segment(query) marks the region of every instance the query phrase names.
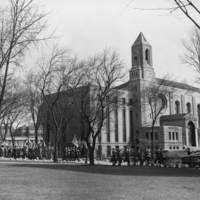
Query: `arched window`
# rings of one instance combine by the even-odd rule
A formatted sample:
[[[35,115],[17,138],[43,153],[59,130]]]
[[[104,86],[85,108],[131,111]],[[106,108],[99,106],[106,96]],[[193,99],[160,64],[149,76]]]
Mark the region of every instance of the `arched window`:
[[[148,64],[150,63],[149,50],[150,49],[146,49],[145,52],[145,59]]]
[[[177,99],[177,101],[175,101],[175,110],[176,114],[180,114],[180,103]]]
[[[195,126],[193,122],[191,120],[188,124],[188,136],[189,146],[196,146],[196,141],[195,130]]]
[[[188,102],[186,105],[187,109],[187,113],[191,113],[191,104]]]
[[[137,65],[138,65],[138,57],[136,56],[134,56],[134,64]]]

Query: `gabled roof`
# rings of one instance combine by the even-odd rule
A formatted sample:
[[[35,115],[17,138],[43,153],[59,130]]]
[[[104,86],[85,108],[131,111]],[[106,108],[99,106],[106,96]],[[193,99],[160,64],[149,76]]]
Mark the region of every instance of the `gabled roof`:
[[[172,81],[164,79],[156,78],[157,83],[162,85],[176,88],[184,89],[190,91],[200,92],[200,89],[187,84],[174,81]]]
[[[175,82],[177,81],[172,81],[164,79],[156,78],[156,82],[161,85],[167,86],[175,88],[178,88],[190,91],[200,92],[200,88],[197,88],[192,86],[185,83]],[[130,81],[128,81],[124,83],[115,87],[117,89],[123,89],[128,90],[129,88]]]

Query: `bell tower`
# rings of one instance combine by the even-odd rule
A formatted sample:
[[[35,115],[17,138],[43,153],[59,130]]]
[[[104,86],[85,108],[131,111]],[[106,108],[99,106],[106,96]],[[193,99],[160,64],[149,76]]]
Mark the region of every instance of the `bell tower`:
[[[133,115],[134,127],[135,128],[134,135],[134,139],[136,142],[136,146],[139,145],[143,132],[144,132],[143,127],[145,127],[148,121],[148,117],[147,113],[149,112],[149,108],[143,91],[148,87],[150,87],[155,80],[155,73],[153,68],[152,55],[152,47],[143,34],[144,33],[140,33],[137,38],[133,44],[131,48],[131,52],[132,66],[130,72],[130,95],[133,100],[134,103],[135,101],[135,106],[133,106],[133,113],[136,113]]]
[[[152,47],[148,41],[147,41],[142,32],[138,35],[138,36],[133,45],[132,46],[131,51],[132,63],[132,67],[130,71],[130,80],[136,80],[140,79],[141,80],[145,80],[149,81],[153,79],[155,77],[155,73],[153,68],[152,55]]]

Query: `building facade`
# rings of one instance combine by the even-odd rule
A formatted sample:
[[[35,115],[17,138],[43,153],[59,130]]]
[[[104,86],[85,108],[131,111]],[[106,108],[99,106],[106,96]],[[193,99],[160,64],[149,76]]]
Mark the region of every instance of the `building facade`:
[[[117,107],[113,112],[109,113],[101,137],[101,143],[98,144],[100,147],[102,155],[109,156],[111,152],[111,149],[117,146],[122,149],[126,146],[131,146],[140,150],[151,149],[155,151],[160,149],[170,151],[185,151],[188,147],[192,150],[196,150],[200,148],[200,133],[199,129],[200,125],[200,89],[194,87],[187,84],[165,79],[156,78],[152,58],[152,47],[141,32],[132,46],[131,51],[132,65],[130,72],[129,81],[116,87],[117,93],[117,101],[121,102],[121,106]],[[159,87],[163,89],[159,90],[160,100],[163,107],[156,120],[154,130],[152,134],[152,122],[153,118],[151,109],[148,101],[143,92],[150,87]]]
[[[115,105],[110,112],[108,107],[107,116],[99,138],[98,139],[95,154],[104,157],[109,157],[113,148],[119,147],[122,150],[127,147],[132,147],[137,151],[149,149],[155,151],[160,149],[170,151],[184,151],[188,148],[195,150],[200,149],[200,89],[194,87],[186,84],[166,79],[161,79],[156,77],[153,65],[152,52],[152,47],[141,32],[131,47],[131,53],[132,65],[129,73],[129,80],[115,88]],[[55,115],[59,122],[62,120],[66,121],[67,126],[63,126],[62,136],[58,144],[64,147],[66,144],[70,144],[75,136],[80,142],[83,129],[83,125],[81,122],[80,112],[81,106],[81,95],[87,96],[88,106],[92,100],[89,95],[96,90],[88,85],[76,89],[71,96],[70,91],[61,93],[61,97],[58,103],[57,111],[63,111],[61,116],[60,112],[55,112]],[[44,139],[47,145],[53,145],[55,132],[50,114],[44,103],[42,114],[42,122],[44,134]],[[145,92],[155,87],[159,89],[156,96],[158,103],[162,108],[158,114],[155,121],[153,131],[152,128],[152,121],[155,119],[152,112],[152,108]],[[50,96],[49,99],[54,98]]]

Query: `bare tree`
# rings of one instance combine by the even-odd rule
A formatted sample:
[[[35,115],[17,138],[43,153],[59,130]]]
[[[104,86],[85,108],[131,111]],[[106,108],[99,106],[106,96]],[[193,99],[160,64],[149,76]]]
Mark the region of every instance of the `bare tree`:
[[[151,148],[152,154],[154,150],[154,130],[157,123],[158,125],[158,120],[163,111],[165,111],[165,110],[167,106],[167,101],[166,97],[168,94],[170,89],[166,88],[167,83],[166,85],[167,80],[165,79],[157,79],[159,80],[155,82],[151,82],[153,83],[147,87],[146,86],[142,92],[142,95],[145,100],[144,99],[144,103],[148,105],[149,109],[150,117],[151,137]],[[152,155],[153,157],[153,153]]]
[[[14,148],[15,144],[15,139],[17,130],[21,124],[22,125],[24,122],[25,113],[24,110],[24,106],[20,105],[17,106],[20,106],[16,109],[12,110],[7,117],[7,120],[10,134],[13,148]]]
[[[113,96],[115,95],[116,89],[115,91],[116,84],[121,78],[122,80],[123,75],[122,71],[123,65],[118,56],[115,52],[104,51],[104,52],[88,60],[85,65],[85,77],[84,82],[88,86],[82,91],[81,102],[81,107],[80,112],[82,124],[84,126],[82,129],[82,140],[84,140],[87,146],[89,153],[89,160],[91,165],[94,165],[94,151],[96,146],[97,138],[101,138],[101,132],[105,121],[107,117],[108,106],[114,105]]]
[[[58,145],[59,141],[63,136],[63,130],[70,119],[70,112],[66,115],[70,106],[68,104],[68,99],[66,96],[75,88],[79,85],[81,78],[79,71],[81,64],[77,63],[76,59],[69,57],[66,50],[62,50],[56,47],[55,47],[48,58],[43,58],[40,64],[40,69],[42,70],[41,85],[41,91],[43,99],[43,108],[49,115],[52,124],[51,129],[54,132],[53,137],[53,158],[54,162],[57,162],[58,156]]]
[[[26,115],[25,108],[25,104],[26,100],[24,91],[23,90],[19,90],[20,86],[19,82],[18,81],[14,79],[10,79],[6,87],[6,90],[5,97],[2,104],[2,108],[0,118],[1,129],[3,130],[4,129],[5,130],[1,132],[1,137],[3,142],[5,140],[8,133],[10,133],[10,135],[12,140],[13,148],[14,146],[15,136],[15,132],[20,124],[26,122],[24,116]]]
[[[183,56],[183,61],[191,67],[193,67],[199,74],[200,72],[200,30],[195,29],[192,34],[189,41],[188,42],[184,42],[183,44],[185,48],[186,52]]]
[[[0,93],[0,109],[1,109],[8,77],[10,67],[19,65],[23,58],[27,49],[29,49],[31,44],[35,44],[39,41],[43,39],[40,36],[46,25],[45,18],[45,14],[39,13],[37,7],[35,7],[32,0],[9,0],[9,4],[6,9],[2,10],[0,18],[0,71],[2,75],[0,81],[2,86]]]
[[[39,109],[42,102],[42,96],[40,88],[40,76],[38,76],[38,74],[31,72],[29,72],[26,77],[25,83],[27,99],[26,104],[27,109],[29,112],[31,116],[32,122],[34,127],[35,137],[35,144],[38,144],[38,131],[40,124],[40,119],[38,119],[39,113]]]
[[[174,0],[174,1],[178,7],[182,12],[196,27],[196,28],[200,30],[200,20],[199,22],[200,14],[200,4],[198,3],[193,3],[193,1],[189,0]]]
[[[154,11],[152,12],[159,11],[166,11],[172,13],[178,10],[180,10],[186,17],[187,18],[194,24],[196,28],[200,30],[200,20],[199,22],[200,14],[200,4],[197,0],[196,2],[193,0],[172,0],[173,3],[171,7],[162,7],[156,8],[158,7],[150,8],[132,8],[134,9],[144,11]]]
[[[4,141],[9,131],[10,118],[11,114],[17,110],[17,109],[23,105],[24,105],[25,100],[24,102],[25,96],[23,91],[19,90],[20,86],[19,81],[18,83],[17,79],[9,77],[8,82],[6,86],[6,90],[4,99],[2,103],[2,108],[0,114],[0,121],[1,133],[1,137],[2,141]]]

